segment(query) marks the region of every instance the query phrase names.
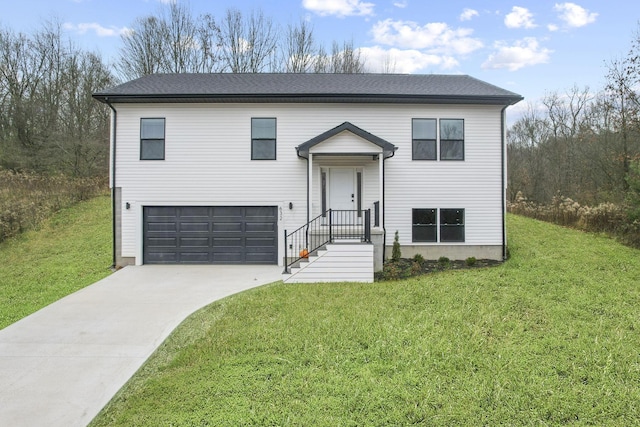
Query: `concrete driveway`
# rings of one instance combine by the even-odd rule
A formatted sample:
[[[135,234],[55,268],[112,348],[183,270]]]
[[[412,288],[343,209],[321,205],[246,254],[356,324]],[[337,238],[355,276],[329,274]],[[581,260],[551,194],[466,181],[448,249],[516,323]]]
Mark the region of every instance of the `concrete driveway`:
[[[247,289],[280,280],[281,267],[273,266],[142,266],[127,267],[92,285],[68,296],[0,331],[0,426],[86,426],[174,329],[190,314],[213,301]]]

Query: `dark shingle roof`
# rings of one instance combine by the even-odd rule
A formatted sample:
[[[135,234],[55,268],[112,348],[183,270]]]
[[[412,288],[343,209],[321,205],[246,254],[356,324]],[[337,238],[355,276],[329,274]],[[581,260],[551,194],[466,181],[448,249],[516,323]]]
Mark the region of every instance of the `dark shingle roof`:
[[[104,102],[311,102],[412,102],[427,103],[446,102],[451,103],[514,104],[523,98],[519,95],[466,75],[368,74],[273,74],[265,73],[243,74],[220,73],[216,74],[156,74],[145,76],[93,95],[98,100]]]

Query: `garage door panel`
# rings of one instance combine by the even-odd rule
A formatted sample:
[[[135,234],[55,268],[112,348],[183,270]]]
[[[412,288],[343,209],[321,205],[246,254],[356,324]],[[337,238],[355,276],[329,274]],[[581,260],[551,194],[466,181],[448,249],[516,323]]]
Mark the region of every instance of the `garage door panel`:
[[[208,220],[210,213],[210,208],[206,206],[187,206],[185,207],[179,207],[179,214],[181,218],[200,218]]]
[[[219,207],[221,206],[211,207],[212,211],[212,215],[215,220],[221,220],[225,218],[242,218],[244,215],[243,211],[247,208],[239,207],[227,206]]]
[[[275,238],[271,238],[247,237],[245,240],[245,247],[248,249],[253,247],[260,248],[272,248],[275,244]]]
[[[186,222],[180,221],[180,231],[185,232],[196,232],[209,233],[210,229],[210,222]]]
[[[150,238],[148,239],[153,248],[158,248],[162,247],[171,248],[175,248],[177,245],[177,238],[175,237],[158,237],[156,238]]]
[[[170,263],[177,263],[178,258],[178,254],[175,252],[151,252],[147,253],[147,257],[144,262],[151,263],[159,263],[163,264]]]
[[[243,222],[213,222],[212,227],[212,232],[243,232]]]
[[[233,238],[234,237],[223,238],[213,237],[213,246],[216,248],[242,248],[244,244],[243,239],[239,237]]]
[[[207,250],[203,252],[180,252],[180,263],[189,264],[187,263],[201,264],[205,264],[209,263],[210,254]]]
[[[176,232],[177,230],[177,223],[173,222],[150,222],[146,225],[148,226],[148,231],[155,232]]]
[[[275,232],[276,224],[274,223],[269,223],[265,222],[261,223],[253,222],[247,222],[245,227],[245,231],[249,233],[252,232]]]
[[[143,211],[144,231],[144,263],[196,263],[200,264],[213,263],[230,263],[235,264],[248,263],[273,264],[277,263],[277,207],[208,207],[202,206],[188,207],[170,207],[145,207]]]
[[[158,217],[177,217],[178,213],[178,207],[162,207],[150,206],[145,208],[145,212],[149,218]]]
[[[189,247],[204,248],[208,248],[210,245],[210,239],[207,237],[180,237],[179,242],[179,246],[182,248]]]

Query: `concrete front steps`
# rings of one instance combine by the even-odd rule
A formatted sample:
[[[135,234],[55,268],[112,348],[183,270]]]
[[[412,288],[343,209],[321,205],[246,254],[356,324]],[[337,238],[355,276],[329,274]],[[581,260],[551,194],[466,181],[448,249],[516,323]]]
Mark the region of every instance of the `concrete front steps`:
[[[288,283],[347,282],[361,282],[372,283],[374,279],[374,245],[370,243],[333,243],[311,255],[306,259],[301,260],[299,266],[290,268],[290,273],[283,273],[282,278],[283,282]]]

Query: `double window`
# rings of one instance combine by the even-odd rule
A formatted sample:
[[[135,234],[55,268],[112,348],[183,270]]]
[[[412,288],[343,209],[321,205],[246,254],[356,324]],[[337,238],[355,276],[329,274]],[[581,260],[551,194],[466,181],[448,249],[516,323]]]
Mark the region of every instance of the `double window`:
[[[438,125],[438,120],[426,118],[416,118],[412,120],[412,156],[413,160],[436,160],[438,157],[438,134],[439,136],[439,155],[440,160],[464,160],[464,119],[439,119],[439,128]]]
[[[276,118],[251,118],[251,160],[276,160]]]
[[[140,124],[140,160],[165,160],[165,118],[142,118]]]
[[[412,242],[465,242],[464,209],[446,209],[424,208],[422,209],[412,209]]]

